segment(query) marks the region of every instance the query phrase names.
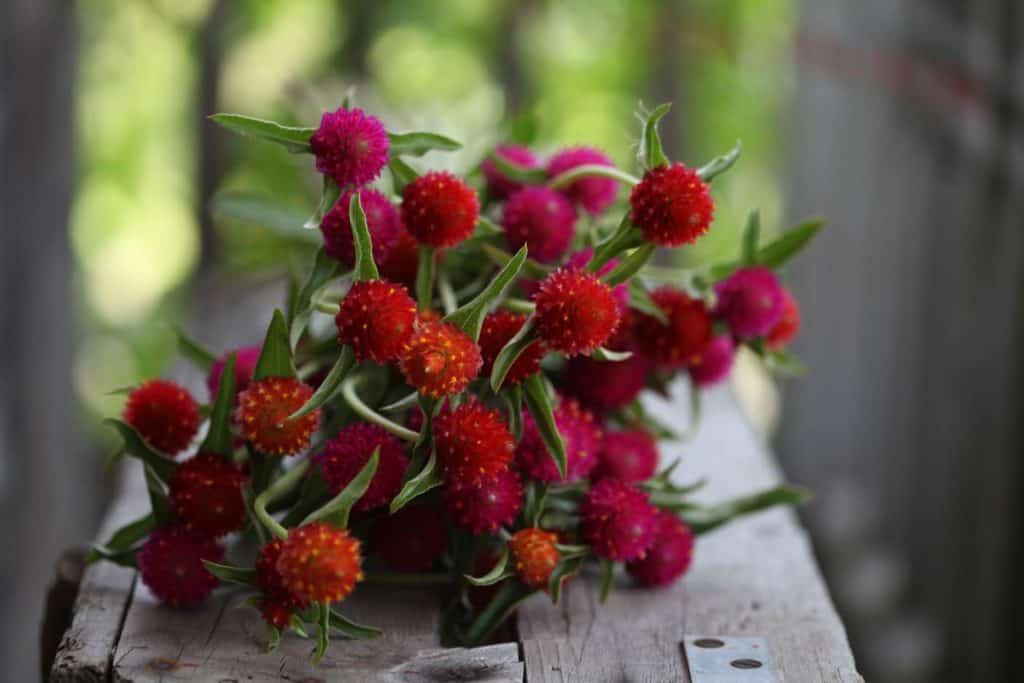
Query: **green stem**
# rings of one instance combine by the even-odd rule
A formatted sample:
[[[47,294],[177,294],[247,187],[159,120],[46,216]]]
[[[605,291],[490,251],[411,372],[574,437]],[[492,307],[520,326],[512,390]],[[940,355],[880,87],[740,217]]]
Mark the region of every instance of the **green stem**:
[[[290,491],[301,479],[308,469],[310,463],[308,458],[299,462],[257,497],[253,506],[256,517],[275,537],[283,539],[287,537],[288,531],[273,518],[267,511],[267,505],[274,500]]]
[[[458,302],[446,272],[443,270],[437,274],[438,287],[441,298],[443,308],[446,315],[450,314],[458,308]]]
[[[646,243],[638,248],[632,253],[621,261],[614,269],[602,278],[608,284],[614,287],[624,282],[633,276],[643,267],[653,254],[655,250],[655,245],[651,243]]]
[[[314,303],[314,308],[319,312],[333,316],[336,316],[340,310],[340,306],[339,304],[322,301],[318,301]]]
[[[562,188],[581,178],[594,177],[605,177],[620,181],[631,186],[638,185],[640,179],[615,167],[597,164],[586,164],[572,168],[547,181],[550,188],[557,189]]]
[[[515,298],[507,298],[502,304],[503,307],[513,312],[530,315],[535,311],[536,305],[532,302],[527,300]]]
[[[379,414],[364,403],[356,393],[356,386],[361,377],[357,376],[352,376],[345,379],[341,388],[342,396],[357,415],[370,422],[378,425],[387,431],[404,440],[414,442],[418,440],[419,433],[404,427]]]
[[[432,304],[435,273],[435,251],[433,247],[419,245],[419,258],[416,282],[416,290],[418,307],[424,311],[429,310]]]

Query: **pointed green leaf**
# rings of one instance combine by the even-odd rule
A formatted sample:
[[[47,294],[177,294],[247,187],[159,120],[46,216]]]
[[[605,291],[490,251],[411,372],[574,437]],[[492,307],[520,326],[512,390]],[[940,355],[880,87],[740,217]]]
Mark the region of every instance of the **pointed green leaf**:
[[[527,524],[535,527],[540,526],[539,520],[543,514],[549,488],[544,482],[530,481],[524,487],[524,502],[522,515]]]
[[[233,193],[223,193],[214,197],[211,206],[211,212],[219,220],[228,220],[260,228],[266,229],[268,233],[289,241],[312,246],[319,246],[322,242],[321,235],[317,232],[306,230],[303,226],[307,216],[300,210],[268,200],[262,197]]]
[[[621,362],[627,360],[633,356],[633,351],[616,351],[604,348],[605,347],[600,347],[590,356],[595,360],[606,362]]]
[[[761,228],[759,211],[755,210],[750,212],[744,231],[743,235],[741,257],[741,261],[744,266],[750,266],[755,264],[757,258],[759,237]]]
[[[668,319],[663,310],[652,299],[649,293],[639,278],[633,278],[629,284],[629,301],[630,307],[654,318],[663,324],[668,325]]]
[[[289,311],[289,321],[290,327],[289,342],[293,347],[297,344],[309,321],[314,299],[317,292],[340,273],[341,265],[320,247],[315,253],[312,266],[304,283],[296,293]]]
[[[738,139],[736,143],[729,152],[724,155],[717,157],[703,166],[697,169],[697,173],[705,182],[710,182],[713,178],[730,169],[740,157],[742,150],[742,144]]]
[[[349,206],[349,215],[353,238],[355,261],[353,270],[355,281],[362,281],[379,279],[379,273],[373,257],[373,245],[366,218],[361,202],[360,192],[353,192]]]
[[[433,150],[446,151],[455,151],[462,148],[462,144],[446,136],[434,133],[424,132],[389,133],[389,156],[393,158],[402,155],[421,156]]]
[[[646,171],[669,163],[669,160],[663,150],[658,128],[659,121],[667,114],[671,107],[671,103],[664,103],[657,107],[643,118],[643,129],[638,154],[641,165]]]
[[[515,575],[515,571],[509,568],[510,554],[508,546],[506,546],[498,560],[492,569],[482,576],[476,577],[465,575],[465,579],[471,584],[475,586],[488,586],[496,584],[505,579]]]
[[[233,437],[231,429],[232,415],[235,397],[235,375],[236,353],[232,352],[226,361],[222,372],[217,394],[210,417],[210,426],[206,437],[200,447],[200,451],[230,456],[233,450]]]
[[[509,387],[505,387],[501,390],[500,394],[505,401],[508,408],[508,417],[509,427],[515,442],[518,443],[522,436],[523,427],[522,410],[522,387],[518,384]]]
[[[542,376],[538,373],[531,376],[524,381],[523,385],[527,407],[545,444],[562,478],[566,476],[567,461],[564,443],[555,423],[551,401]]]
[[[413,392],[391,403],[381,407],[380,410],[384,412],[392,412],[404,410],[413,407],[416,403],[419,395],[418,392]]]
[[[484,216],[478,216],[475,235],[486,237],[496,237],[504,234],[504,229],[499,225]]]
[[[324,175],[322,182],[322,188],[321,197],[313,214],[303,223],[303,228],[310,230],[314,230],[318,229],[325,215],[335,206],[341,195],[341,189],[330,176]]]
[[[803,362],[795,356],[783,349],[769,350],[763,357],[766,366],[772,371],[781,375],[788,376],[801,376],[805,374],[807,369]]]
[[[322,507],[308,515],[302,523],[304,525],[319,520],[323,520],[338,528],[347,528],[349,515],[353,506],[365,493],[369,487],[377,470],[380,449],[378,446],[374,451],[370,458],[357,474],[338,494]]]
[[[379,426],[398,437],[407,441],[419,442],[420,434],[390,420],[372,409],[357,395],[356,388],[364,376],[357,375],[347,379],[341,386],[340,392],[349,406],[358,416],[371,423]]]
[[[329,603],[323,602],[318,605],[319,608],[317,621],[318,625],[317,642],[315,652],[312,661],[314,665],[318,663],[325,654],[329,643],[331,623],[331,612]]]
[[[372,639],[380,637],[385,633],[382,630],[375,627],[358,624],[348,619],[336,611],[331,610],[329,620],[330,627],[351,639]]]
[[[407,481],[401,490],[392,501],[390,505],[391,515],[400,510],[417,497],[443,484],[442,472],[435,453],[431,452],[430,456],[422,470],[418,474]]]
[[[494,362],[490,379],[491,388],[495,393],[500,390],[509,371],[517,359],[529,346],[537,341],[536,331],[534,325],[534,318],[530,316],[516,335],[501,349]]]
[[[395,193],[400,195],[406,185],[412,182],[419,177],[419,173],[407,163],[398,157],[392,157],[388,163],[388,167],[391,174]]]
[[[291,415],[289,419],[297,419],[319,408],[331,400],[340,393],[340,385],[355,364],[355,358],[353,349],[346,345],[341,348],[338,358],[326,377],[307,402],[297,411]]]
[[[585,561],[585,556],[577,556],[562,560],[554,570],[549,580],[549,592],[553,604],[557,604],[566,582],[572,577],[579,573]]]
[[[483,642],[502,624],[521,602],[535,592],[518,581],[507,581],[498,591],[487,606],[477,617],[469,628],[465,635],[466,644],[470,646],[478,645]]]
[[[630,223],[629,212],[626,212],[615,231],[597,245],[593,256],[586,267],[587,272],[598,273],[604,265],[624,251],[644,244],[642,233]]]
[[[208,117],[220,125],[236,133],[257,137],[282,145],[289,151],[295,153],[311,152],[309,141],[316,129],[310,128],[286,126],[275,122],[236,114],[224,113],[218,113]]]
[[[422,310],[429,310],[432,306],[436,263],[435,256],[435,248],[421,244],[418,248],[418,266],[415,287],[418,307]]]
[[[310,638],[309,634],[305,627],[305,623],[299,614],[293,614],[289,624],[289,629],[301,637],[306,639]]]
[[[144,474],[151,506],[153,516],[158,526],[167,524],[173,520],[174,516],[170,508],[167,495],[167,490],[163,483],[148,464],[144,466]]]
[[[223,582],[252,587],[257,586],[257,577],[255,568],[246,568],[203,560],[203,564],[206,570]]]
[[[152,513],[149,513],[143,517],[127,524],[116,531],[105,543],[95,545],[86,556],[85,561],[90,564],[104,557],[126,552],[132,548],[146,537],[150,531],[156,527],[156,522]]]
[[[781,236],[759,250],[756,260],[758,264],[774,269],[781,267],[793,256],[805,247],[821,229],[824,225],[824,221],[820,219],[814,219],[803,222],[785,232]]]
[[[292,357],[288,328],[283,315],[280,310],[275,310],[272,320],[268,328],[263,344],[262,349],[253,373],[253,380],[257,381],[271,377],[296,377],[296,372]]]
[[[601,572],[601,576],[599,592],[599,602],[604,603],[610,593],[614,579],[615,563],[607,558],[600,561]]]
[[[176,464],[172,459],[157,451],[147,444],[133,427],[118,419],[110,418],[103,421],[117,430],[123,439],[127,454],[140,460],[144,463],[151,466],[159,478],[166,483],[174,472]]]
[[[216,356],[210,351],[197,342],[192,339],[178,326],[174,326],[173,329],[177,339],[178,351],[201,371],[208,372],[216,361]]]
[[[496,275],[492,280],[478,295],[458,309],[445,317],[445,321],[456,325],[476,341],[479,337],[484,318],[490,306],[516,278],[523,266],[527,258],[527,246],[523,245],[511,260]]]
[[[496,151],[494,151],[488,156],[503,176],[515,182],[527,185],[536,185],[543,184],[547,179],[547,171],[543,168],[536,168],[522,165],[508,159]]]
[[[632,278],[647,262],[653,254],[657,246],[652,243],[645,243],[637,248],[624,258],[620,262],[614,269],[601,278],[605,282],[610,286],[614,287]]]
[[[695,534],[705,533],[741,516],[758,512],[777,505],[798,505],[810,499],[810,492],[803,488],[787,485],[781,485],[753,495],[741,497],[727,502],[683,512],[680,516],[691,528]]]
[[[503,267],[507,265],[512,259],[513,255],[506,251],[491,244],[480,244],[481,249],[488,258],[498,266]],[[524,276],[534,279],[543,279],[549,275],[552,269],[528,258],[523,265],[522,271]]]

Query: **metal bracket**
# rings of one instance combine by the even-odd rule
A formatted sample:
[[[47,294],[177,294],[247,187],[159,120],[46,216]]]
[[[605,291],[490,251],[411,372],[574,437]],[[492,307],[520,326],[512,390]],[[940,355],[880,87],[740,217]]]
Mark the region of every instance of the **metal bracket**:
[[[759,637],[702,636],[685,636],[683,643],[683,648],[692,683],[779,683],[766,638]]]

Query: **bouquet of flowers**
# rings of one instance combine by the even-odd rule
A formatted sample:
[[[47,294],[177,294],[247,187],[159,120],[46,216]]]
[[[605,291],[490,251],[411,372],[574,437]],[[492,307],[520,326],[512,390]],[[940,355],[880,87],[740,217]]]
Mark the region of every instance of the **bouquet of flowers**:
[[[728,376],[738,347],[745,346],[780,373],[800,370],[785,348],[800,327],[797,305],[774,272],[814,236],[821,224],[808,221],[761,245],[758,214],[751,213],[736,260],[683,270],[648,265],[655,252],[693,244],[712,228],[714,205],[709,183],[738,160],[739,147],[697,169],[666,158],[656,129],[669,105],[642,113],[635,177],[593,147],[564,148],[545,161],[525,144],[500,144],[466,178],[414,166],[426,152],[460,148],[451,138],[427,132],[394,133],[347,101],[313,128],[298,128],[228,113],[211,118],[229,129],[311,155],[323,180],[322,200],[305,227],[320,230],[323,239],[308,271],[290,283],[286,305],[274,312],[261,345],[216,355],[180,333],[181,352],[207,373],[210,398],[205,406],[175,382],[156,378],[130,390],[122,419],[109,421],[124,439],[121,452],[143,461],[152,511],[95,547],[90,556],[134,567],[156,598],[173,607],[200,603],[222,582],[245,585],[269,629],[271,648],[286,630],[317,639],[316,658],[323,656],[331,632],[364,639],[380,632],[345,618],[344,600],[364,581],[433,586],[446,597],[443,628],[448,642],[483,643],[524,598],[541,591],[557,602],[563,586],[589,564],[597,568],[602,599],[619,564],[641,586],[665,586],[686,573],[696,537],[743,513],[803,500],[803,491],[785,486],[709,507],[692,501],[695,485],[680,485],[673,477],[678,461],[659,470],[658,440],[680,437],[645,413],[640,397],[646,391],[664,393],[675,378],[690,383],[694,422],[700,391]],[[259,545],[250,562],[224,560],[228,537],[234,550]]]

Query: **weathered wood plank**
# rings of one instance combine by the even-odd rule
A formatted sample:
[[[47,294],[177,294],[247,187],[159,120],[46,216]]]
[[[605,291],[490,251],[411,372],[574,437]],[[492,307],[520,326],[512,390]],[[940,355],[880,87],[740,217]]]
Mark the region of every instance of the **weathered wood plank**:
[[[528,683],[563,681],[689,681],[681,648],[684,634],[755,635],[768,638],[780,681],[860,681],[844,631],[819,573],[807,538],[790,510],[772,510],[713,532],[698,542],[693,569],[683,582],[662,590],[644,590],[630,587],[625,577],[618,577],[615,589],[605,605],[596,605],[596,577],[586,575],[568,586],[562,604],[553,607],[545,596],[534,596],[521,608],[518,620]],[[687,482],[706,476],[710,481],[700,498],[714,502],[778,484],[780,476],[774,461],[746,423],[728,390],[718,389],[706,396],[705,420],[697,438],[689,444],[668,444],[663,448],[665,458],[686,457],[678,475]],[[679,424],[681,400],[672,405],[652,400],[649,410],[667,423]]]

